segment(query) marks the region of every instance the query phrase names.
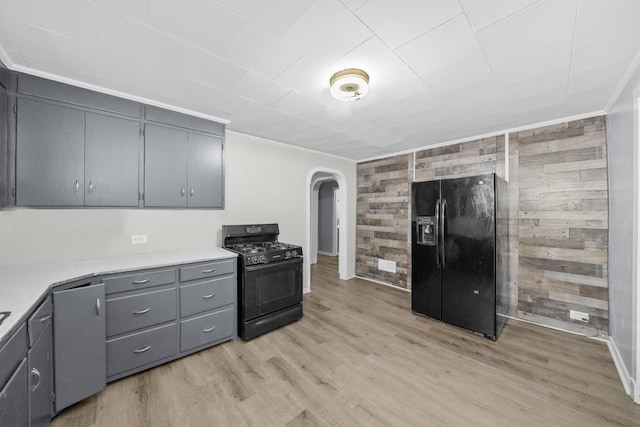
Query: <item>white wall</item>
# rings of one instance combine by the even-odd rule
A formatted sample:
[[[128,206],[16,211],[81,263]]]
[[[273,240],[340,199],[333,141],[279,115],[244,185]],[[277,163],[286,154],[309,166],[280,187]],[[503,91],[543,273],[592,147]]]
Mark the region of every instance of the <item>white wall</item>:
[[[636,284],[634,277],[635,266],[634,251],[634,207],[637,195],[634,186],[634,169],[638,167],[634,163],[635,127],[634,92],[640,85],[640,67],[637,67],[626,85],[608,113],[607,120],[607,137],[610,181],[609,206],[609,331],[613,348],[612,353],[628,392],[633,393],[633,379],[639,375],[635,363],[637,347],[634,336],[638,326],[636,316],[638,308],[634,302]]]
[[[221,244],[221,224],[278,222],[280,226],[280,240],[308,247],[306,228],[307,202],[307,181],[311,170],[321,167],[341,171],[348,180],[348,191],[351,196],[348,219],[352,236],[348,240],[348,277],[355,276],[356,162],[228,131],[226,135],[225,156],[225,187],[226,205],[223,211],[199,210],[104,209],[65,209],[51,210],[14,208],[0,212],[0,265],[4,265],[72,259],[96,258],[144,252],[156,252]],[[130,246],[130,234],[148,234],[148,244]]]

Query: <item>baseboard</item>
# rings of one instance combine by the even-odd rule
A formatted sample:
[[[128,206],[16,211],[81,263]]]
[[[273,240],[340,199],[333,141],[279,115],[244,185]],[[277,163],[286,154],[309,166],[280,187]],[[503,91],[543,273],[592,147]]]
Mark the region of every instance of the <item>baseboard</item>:
[[[629,374],[623,361],[617,346],[613,337],[610,336],[607,342],[608,347],[612,357],[620,378],[623,385],[626,393],[633,398],[638,404],[638,400],[635,391],[634,382]]]
[[[326,252],[318,250],[317,252],[320,256],[321,255],[329,256],[334,257],[339,255],[335,253]]]

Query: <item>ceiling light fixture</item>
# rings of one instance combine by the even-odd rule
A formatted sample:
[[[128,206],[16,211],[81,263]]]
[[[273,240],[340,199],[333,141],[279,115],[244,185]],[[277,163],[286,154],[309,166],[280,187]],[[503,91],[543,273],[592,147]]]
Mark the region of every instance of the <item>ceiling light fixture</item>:
[[[348,102],[357,100],[365,96],[369,89],[369,76],[364,70],[353,68],[349,68],[335,73],[330,79],[331,95],[338,100]]]

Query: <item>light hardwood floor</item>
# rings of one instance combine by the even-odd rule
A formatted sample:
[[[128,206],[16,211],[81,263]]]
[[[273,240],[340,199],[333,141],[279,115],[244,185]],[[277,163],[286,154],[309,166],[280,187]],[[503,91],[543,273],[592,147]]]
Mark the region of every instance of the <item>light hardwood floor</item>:
[[[106,390],[64,411],[53,420],[53,427],[118,426],[406,426],[577,426],[640,425],[640,406],[634,404],[624,391],[605,343],[517,321],[510,320],[498,341],[494,342],[440,322],[411,315],[409,293],[357,279],[344,282],[338,279],[335,258],[319,256],[319,264],[312,267],[312,292],[305,295],[303,320],[248,342],[230,342],[110,384]]]

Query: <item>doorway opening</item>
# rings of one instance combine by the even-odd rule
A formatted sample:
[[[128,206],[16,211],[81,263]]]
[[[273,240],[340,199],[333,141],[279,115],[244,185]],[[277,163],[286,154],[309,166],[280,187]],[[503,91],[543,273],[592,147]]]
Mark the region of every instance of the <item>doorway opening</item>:
[[[347,188],[345,176],[339,171],[327,169],[315,169],[310,172],[308,180],[307,227],[307,237],[308,247],[304,250],[305,256],[304,293],[311,290],[310,276],[311,270],[310,266],[318,262],[319,244],[323,248],[319,253],[326,255],[337,256],[338,275],[342,280],[347,280],[346,252],[347,244],[345,239],[348,235],[347,206]],[[319,234],[320,221],[323,221],[322,230],[331,230],[326,233],[323,231]],[[320,214],[321,205],[326,208],[324,213]],[[321,203],[321,189],[322,187],[323,198]]]

